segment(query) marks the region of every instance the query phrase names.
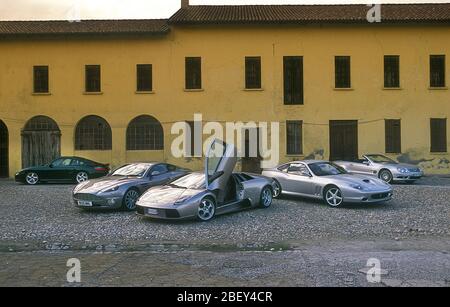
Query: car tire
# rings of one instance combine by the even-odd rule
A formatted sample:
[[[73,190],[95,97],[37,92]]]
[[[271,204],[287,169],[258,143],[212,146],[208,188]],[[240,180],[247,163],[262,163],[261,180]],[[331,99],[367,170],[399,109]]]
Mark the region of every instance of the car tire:
[[[264,208],[268,208],[272,205],[273,199],[273,193],[274,193],[271,187],[269,186],[267,186],[262,189],[260,197],[260,207]]]
[[[37,185],[35,184],[39,183],[39,178],[38,174],[34,172],[30,172],[25,175],[25,182],[29,185]]]
[[[280,183],[276,180],[274,180],[274,183],[275,187],[273,189],[273,198],[276,199],[281,197],[282,192],[282,188]]]
[[[379,178],[384,181],[390,184],[393,180],[393,176],[391,172],[390,171],[386,169],[382,169],[379,173]]]
[[[135,189],[129,189],[124,195],[123,199],[122,204],[123,209],[127,211],[132,211],[136,210],[136,202],[140,196],[140,193]]]
[[[211,220],[214,218],[216,210],[216,206],[215,202],[212,198],[208,197],[204,197],[206,198],[202,199],[199,205],[197,215],[197,219],[203,222],[206,222]]]
[[[88,180],[89,180],[89,176],[86,172],[82,171],[83,172],[78,172],[76,176],[75,177],[75,181],[79,184]]]
[[[336,186],[330,186],[325,189],[324,194],[324,200],[325,202],[328,206],[336,208],[341,206],[344,202],[344,201],[341,190]]]

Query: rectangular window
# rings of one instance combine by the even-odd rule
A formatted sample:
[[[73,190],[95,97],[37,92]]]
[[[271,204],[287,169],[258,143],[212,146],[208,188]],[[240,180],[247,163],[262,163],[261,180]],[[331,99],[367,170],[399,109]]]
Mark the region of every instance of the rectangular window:
[[[261,57],[246,57],[245,60],[245,79],[246,89],[260,89],[261,87]]]
[[[137,67],[137,91],[140,92],[150,92],[153,90],[152,75],[152,65],[150,64],[138,64]]]
[[[48,66],[34,66],[34,74],[33,72],[34,80],[34,93],[48,93],[49,91],[49,70]]]
[[[284,105],[304,105],[304,96],[303,63],[303,57],[299,56],[284,56]]]
[[[400,81],[399,60],[399,56],[393,55],[389,55],[384,57],[384,87],[387,88],[399,88],[400,86]]]
[[[303,141],[302,126],[303,122],[301,121],[287,121],[286,125],[287,145],[287,154],[290,155],[299,155],[303,154]]]
[[[385,120],[385,152],[388,153],[401,153],[401,121],[399,120],[394,120],[388,119],[390,120]]]
[[[351,71],[350,56],[336,56],[335,59],[335,88],[351,88]]]
[[[202,89],[202,79],[201,58],[199,57],[187,57],[185,60],[185,88],[188,89]]]
[[[445,87],[446,85],[445,74],[445,55],[431,55],[430,58],[430,87]]]
[[[442,152],[447,152],[447,120],[445,119],[431,119],[431,152],[439,153]]]
[[[85,68],[85,91],[88,92],[101,92],[101,74],[100,65],[86,65]]]

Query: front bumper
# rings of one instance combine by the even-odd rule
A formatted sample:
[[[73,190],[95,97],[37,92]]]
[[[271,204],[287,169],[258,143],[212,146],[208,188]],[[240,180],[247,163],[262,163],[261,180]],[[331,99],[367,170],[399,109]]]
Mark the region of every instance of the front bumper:
[[[193,218],[193,216],[182,216],[182,214],[176,209],[154,208],[141,206],[137,205],[137,215],[145,217],[154,219],[169,220],[183,220]]]
[[[403,173],[397,172],[393,174],[393,180],[396,181],[413,181],[421,179],[424,175],[424,173],[422,172],[411,172]]]
[[[109,209],[116,209],[121,207],[123,198],[122,196],[100,196],[93,194],[82,193],[73,194],[73,202],[76,207],[90,209],[88,208]],[[91,205],[85,205],[89,203]]]
[[[378,203],[390,201],[394,195],[392,190],[388,190],[384,191],[361,191],[356,193],[354,192],[346,196],[344,193],[344,202],[351,203]]]

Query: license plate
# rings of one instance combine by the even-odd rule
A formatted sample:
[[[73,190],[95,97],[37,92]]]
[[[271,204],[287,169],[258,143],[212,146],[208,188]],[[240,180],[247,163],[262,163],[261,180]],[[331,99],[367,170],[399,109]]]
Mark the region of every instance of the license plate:
[[[158,214],[158,210],[154,209],[147,209],[147,214],[152,215],[157,215]]]
[[[93,205],[93,203],[88,201],[78,201],[78,205],[82,207],[92,207]]]

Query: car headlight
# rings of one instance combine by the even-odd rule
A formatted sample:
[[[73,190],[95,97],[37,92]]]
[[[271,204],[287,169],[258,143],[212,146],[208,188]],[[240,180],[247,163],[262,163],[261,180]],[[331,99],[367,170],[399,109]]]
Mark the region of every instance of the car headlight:
[[[363,186],[362,186],[358,184],[350,184],[349,186],[355,189],[359,190],[363,190],[364,189]]]
[[[181,197],[173,204],[176,205],[180,205],[182,204],[191,198],[192,197],[188,195],[188,196]]]
[[[119,186],[114,186],[116,187],[109,188],[101,191],[100,193],[109,193],[117,191],[119,188]]]
[[[401,173],[408,173],[408,169],[404,168],[397,168],[397,170]]]

